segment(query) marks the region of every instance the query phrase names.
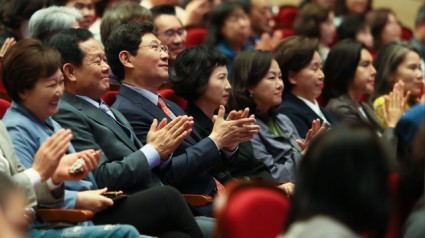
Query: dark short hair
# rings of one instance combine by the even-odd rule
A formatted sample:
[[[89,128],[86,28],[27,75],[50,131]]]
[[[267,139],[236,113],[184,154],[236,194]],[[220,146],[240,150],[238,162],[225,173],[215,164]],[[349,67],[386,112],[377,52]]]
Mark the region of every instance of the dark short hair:
[[[364,45],[350,39],[346,39],[339,42],[332,47],[329,53],[326,61],[324,65],[323,70],[325,77],[324,82],[325,86],[323,91],[323,95],[325,103],[326,103],[332,98],[338,97],[347,93],[349,85],[354,79],[357,68],[359,62],[361,57],[361,53],[362,49],[366,49]]]
[[[136,3],[132,2],[120,2],[108,9],[104,14],[102,18],[100,29],[101,40],[104,46],[113,30],[124,24],[132,22],[143,22],[147,21],[152,22],[152,15],[150,11],[144,7]]]
[[[154,29],[154,25],[150,22],[129,22],[131,23],[124,24],[120,26],[115,30],[111,33],[105,45],[105,50],[108,62],[108,63],[117,79],[121,81],[124,77],[124,67],[121,62],[119,58],[119,53],[124,50],[129,52],[130,54],[135,55],[137,54],[137,51],[142,41],[141,39],[145,34],[149,33],[153,33]]]
[[[181,96],[192,102],[197,100],[204,94],[207,87],[210,76],[214,69],[218,66],[227,66],[227,59],[225,55],[213,47],[204,45],[200,45],[198,46],[190,47],[181,52],[176,58],[175,69],[176,76],[172,78],[173,83],[173,87],[176,93]]]
[[[153,20],[159,16],[162,15],[174,15],[175,17],[176,13],[175,6],[171,5],[159,5],[151,8],[150,11],[151,11]]]
[[[371,29],[371,32],[374,39],[374,47],[377,51],[383,44],[383,42],[381,38],[381,34],[384,29],[386,24],[387,24],[389,14],[393,14],[395,17],[395,14],[391,9],[387,8],[379,8],[381,9],[376,9],[371,11],[367,13],[366,18],[366,20]]]
[[[18,103],[22,101],[19,94],[27,90],[31,90],[39,79],[51,76],[58,70],[60,69],[61,58],[59,52],[52,48],[43,44],[39,41],[34,39],[24,39],[19,41],[8,50],[4,56],[2,66],[2,72],[3,82],[6,89],[11,98]]]
[[[274,57],[279,65],[282,73],[282,78],[285,86],[284,88],[285,92],[291,92],[293,86],[289,80],[289,73],[292,72],[296,73],[308,66],[312,59],[314,54],[318,49],[318,41],[319,40],[302,36],[292,36],[285,38],[277,45],[273,51]]]
[[[390,42],[382,46],[378,53],[374,62],[374,65],[377,71],[375,79],[375,86],[374,91],[372,95],[371,100],[373,100],[383,95],[387,94],[391,92],[393,88],[394,82],[391,81],[391,75],[395,73],[398,67],[403,61],[408,53],[413,51],[420,55],[419,51],[415,47],[409,43],[401,41],[393,41],[395,42]]]
[[[221,32],[221,29],[223,26],[228,17],[232,14],[232,12],[239,8],[243,9],[245,11],[244,9],[238,1],[233,1],[231,2],[222,2],[218,5],[214,7],[211,13],[210,20],[208,26],[208,32],[206,36],[205,41],[206,44],[216,46],[222,39],[223,41],[224,37]]]
[[[235,59],[232,65],[232,68],[230,76],[230,83],[232,87],[232,92],[231,96],[229,100],[229,105],[231,109],[243,109],[247,107],[249,108],[251,112],[256,112],[256,105],[252,97],[251,97],[249,89],[256,86],[264,77],[269,70],[273,59],[272,53],[268,51],[256,50],[248,50],[240,53]]]
[[[67,29],[60,32],[53,36],[49,42],[49,45],[53,47],[58,50],[61,54],[62,62],[61,60],[63,66],[66,63],[71,63],[78,67],[82,65],[83,60],[85,56],[85,52],[80,48],[79,44],[83,42],[88,40],[93,37],[92,33],[89,30],[80,28],[76,29],[70,28],[72,29]]]
[[[357,33],[364,29],[367,25],[366,22],[365,15],[349,15],[344,17],[342,21],[340,26],[337,28],[338,38],[340,40],[347,39],[351,39],[355,40],[356,38]]]
[[[293,26],[295,34],[310,37],[320,38],[320,24],[327,20],[330,12],[330,7],[317,3],[308,3],[303,6],[295,20]]]
[[[386,232],[388,222],[390,201],[388,184],[389,170],[387,152],[375,132],[369,128],[357,125],[352,128],[348,126],[338,126],[317,136],[311,143],[296,173],[296,186],[286,226],[301,220],[306,220],[317,215],[329,216],[345,225],[358,234],[370,232],[378,237],[383,237]]]
[[[5,26],[10,28],[15,29],[19,28],[22,20],[29,20],[33,13],[40,9],[44,7],[43,0],[2,0],[0,3],[0,23]]]
[[[335,7],[335,15],[338,16],[345,16],[350,14],[348,9],[346,3],[347,0],[336,0]],[[365,13],[371,10],[372,6],[372,1],[374,0],[369,0],[366,8]]]

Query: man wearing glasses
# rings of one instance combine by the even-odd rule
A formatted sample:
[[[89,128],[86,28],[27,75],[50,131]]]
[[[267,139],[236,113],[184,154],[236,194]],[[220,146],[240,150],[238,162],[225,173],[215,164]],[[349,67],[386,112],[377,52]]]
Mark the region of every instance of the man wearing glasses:
[[[122,113],[130,123],[133,128],[138,139],[143,143],[149,138],[148,133],[150,125],[155,118],[161,120],[165,118],[170,121],[177,117],[185,115],[184,111],[174,103],[163,98],[157,92],[162,83],[168,78],[169,55],[166,48],[152,32],[154,27],[151,23],[129,23],[121,26],[111,34],[105,46],[108,62],[113,72],[121,81],[122,85],[113,107]],[[231,136],[235,133],[245,133],[249,135],[251,131],[250,124],[256,119],[247,117],[246,113],[237,114],[233,112],[232,120],[225,120],[222,115],[215,120],[214,127],[210,136],[200,141],[195,139],[196,133],[192,133],[182,141],[173,154],[173,158],[169,161],[168,173],[163,177],[163,181],[179,189],[182,193],[215,195],[222,186],[211,174],[211,170],[232,161],[237,152],[237,145],[241,137]],[[197,207],[200,213],[207,216],[212,216],[210,204],[206,206]]]
[[[153,22],[156,28],[155,32],[155,36],[163,43],[168,47],[169,54],[169,58],[168,62],[169,66],[169,77],[171,78],[175,75],[174,68],[174,62],[178,54],[185,49],[186,35],[186,31],[181,21],[176,17],[174,6],[168,5],[161,5],[161,6],[152,7],[151,11],[153,16]]]

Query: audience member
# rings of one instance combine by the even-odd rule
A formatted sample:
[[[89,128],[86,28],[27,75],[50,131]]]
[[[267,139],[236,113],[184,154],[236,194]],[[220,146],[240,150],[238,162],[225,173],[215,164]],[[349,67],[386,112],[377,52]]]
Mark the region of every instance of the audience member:
[[[327,109],[334,113],[338,121],[364,123],[368,125],[372,128],[379,134],[384,133],[384,129],[377,118],[373,110],[369,104],[363,101],[363,98],[372,93],[374,89],[376,71],[373,65],[372,56],[363,44],[350,40],[343,40],[334,45],[324,66],[325,79],[324,98]],[[389,98],[395,107],[386,112],[385,124],[394,127],[400,116],[400,111],[404,106],[395,96],[400,94],[396,93]],[[391,138],[392,130],[385,130],[385,138]],[[399,90],[399,86],[395,91]]]
[[[263,33],[272,33],[273,27],[274,29],[275,23],[273,17],[271,1],[267,0],[242,0],[241,3],[248,15],[251,23],[251,34],[254,40],[259,39]]]
[[[41,144],[34,156],[34,162],[31,168],[25,169],[19,161],[15,153],[12,142],[4,125],[0,122],[0,171],[12,179],[15,184],[26,193],[26,201],[25,205],[27,212],[33,212],[36,206],[51,206],[63,202],[64,190],[63,185],[55,186],[53,181],[61,185],[64,180],[78,180],[85,177],[91,171],[90,164],[97,164],[96,160],[92,162],[88,160],[84,164],[85,168],[81,174],[77,176],[68,174],[69,169],[80,157],[74,155],[63,157],[63,154],[67,151],[69,142],[72,137],[70,130],[61,130],[54,134]],[[36,222],[29,231],[30,237],[79,237],[83,236],[98,237],[116,237],[135,238],[140,236],[136,229],[128,225],[84,226],[75,227],[50,229]],[[21,214],[25,209],[12,211],[21,219],[30,214]],[[7,189],[0,185],[0,193],[2,198],[7,198]],[[9,178],[5,177],[0,179],[1,183],[7,181]],[[6,234],[7,230],[2,226],[2,235]],[[13,236],[5,236],[9,238]],[[11,221],[11,218],[6,219]],[[28,222],[33,222],[29,219]],[[87,159],[87,157],[81,157]]]
[[[147,9],[141,6],[137,3],[131,2],[121,2],[115,5],[114,5],[106,11],[102,19],[100,28],[101,41],[104,47],[112,31],[122,25],[131,22],[143,22],[147,21],[152,22],[152,16],[151,12]],[[110,73],[110,83],[115,85],[119,85],[119,78],[118,80],[112,71]]]
[[[323,123],[324,122],[329,126],[335,123],[335,119],[333,115],[325,109],[319,106],[317,99],[321,95],[324,84],[324,75],[322,69],[322,61],[318,52],[318,44],[317,40],[301,36],[291,36],[283,40],[274,50],[274,56],[282,72],[282,77],[284,85],[283,101],[278,108],[277,112],[284,114],[290,119],[295,126],[299,134],[302,138],[306,135],[312,124],[313,120],[318,119]]]
[[[131,124],[138,139],[145,143],[149,140],[148,132],[150,125],[155,118],[170,121],[174,118],[184,118],[188,119],[193,123],[192,118],[187,118],[184,111],[175,104],[159,96],[157,91],[159,87],[168,77],[168,49],[153,34],[153,25],[149,23],[129,23],[122,26],[112,34],[106,45],[107,58],[114,72],[122,81],[119,93],[113,107],[122,113]],[[170,162],[169,171],[167,175],[163,177],[164,181],[178,188],[182,193],[203,194],[215,195],[222,185],[218,183],[208,171],[232,160],[237,152],[237,144],[244,140],[249,140],[250,128],[242,126],[253,122],[255,118],[235,118],[235,120],[228,121],[219,116],[215,122],[213,130],[209,136],[199,142],[194,135],[190,135],[179,145],[175,148],[174,157]],[[198,209],[205,215],[211,215],[211,204]],[[247,136],[241,138],[241,133]]]
[[[337,237],[356,238],[366,234],[370,237],[384,237],[388,222],[390,201],[388,183],[389,173],[387,152],[381,144],[379,139],[372,130],[358,126],[351,128],[337,126],[314,139],[300,165],[296,176],[297,186],[292,200],[288,218],[286,222],[287,233],[282,236],[290,238],[313,237]]]
[[[175,10],[173,6],[169,5],[163,5],[151,8],[153,17],[153,22],[155,26],[155,36],[164,44],[168,47],[168,51],[169,57],[168,61],[169,73],[169,78],[172,78],[175,74],[175,62],[177,55],[185,49],[186,35],[186,31],[182,23],[175,15]]]
[[[65,92],[59,107],[59,112],[55,117],[64,127],[71,128],[76,135],[72,142],[76,149],[93,148],[102,150],[103,154],[100,164],[94,172],[97,183],[110,189],[122,190],[131,194],[144,189],[154,187],[159,187],[163,185],[162,179],[170,173],[170,167],[174,168],[172,161],[181,161],[181,157],[171,156],[175,148],[190,131],[191,123],[187,117],[179,117],[167,125],[166,121],[150,120],[148,136],[145,146],[138,140],[130,124],[121,113],[107,106],[101,99],[102,95],[109,89],[108,77],[109,69],[104,51],[98,42],[93,39],[90,31],[79,29],[68,29],[51,39],[50,44],[61,52],[63,62],[62,66],[65,82]],[[204,235],[208,237],[212,234],[213,220],[202,217],[196,219],[200,225]],[[185,214],[185,208],[178,207],[171,209],[162,206],[163,210],[158,210],[153,213],[159,215],[164,210],[170,212],[174,215]],[[156,222],[152,229],[161,229],[162,222]],[[180,224],[169,224],[175,226]],[[145,213],[148,217],[149,212]],[[173,213],[179,210],[183,211]],[[156,209],[155,205],[152,209]]]
[[[319,53],[323,61],[327,59],[326,58],[330,49],[329,47],[334,40],[336,29],[333,23],[334,14],[331,10],[329,6],[325,6],[318,3],[306,3],[300,11],[294,23],[295,34],[313,38],[317,38],[319,41]]]
[[[71,8],[75,8],[80,11],[82,17],[79,23],[80,28],[88,29],[94,22],[96,19],[94,0],[44,0],[47,2],[47,6],[63,6]]]
[[[408,43],[398,41],[396,42],[391,42],[381,47],[374,64],[377,70],[375,88],[370,101],[373,102],[373,107],[378,118],[382,125],[385,127],[390,126],[385,123],[384,108],[392,106],[386,103],[385,95],[389,94],[397,82],[402,82],[403,86],[397,100],[399,100],[406,104],[404,109],[403,107],[402,114],[413,105],[417,104],[422,92],[423,82],[423,72],[421,66],[421,59],[418,50]]]
[[[420,104],[407,111],[405,115],[401,118],[395,129],[395,133],[398,138],[398,153],[400,161],[400,195],[404,198],[404,202],[408,203],[412,201],[416,203],[411,210],[403,211],[407,216],[407,212],[411,212],[408,217],[404,226],[403,237],[410,238],[425,236],[425,230],[423,224],[425,222],[424,203],[424,178],[425,156],[423,148],[425,141],[425,104]]]
[[[101,42],[100,28],[103,16],[106,11],[110,8],[121,2],[132,2],[136,4],[140,4],[140,0],[95,0],[94,2],[95,6],[96,18],[95,22],[88,28],[92,33],[94,38],[100,42]]]
[[[0,45],[1,47],[8,38],[14,38],[15,41],[18,41],[22,39],[29,38],[28,26],[28,22],[32,14],[43,7],[43,0],[2,0],[0,3],[0,21],[3,27],[3,28],[0,32]]]
[[[386,8],[381,8],[374,10],[370,11],[366,16],[366,20],[368,25],[370,26],[372,35],[374,39],[374,53],[378,52],[381,46],[389,42],[401,40],[401,27],[400,23],[396,17],[395,13],[391,10]]]
[[[236,2],[223,2],[213,8],[206,38],[206,44],[217,47],[228,59],[228,71],[230,71],[232,63],[237,54],[245,50],[253,48],[253,47],[248,41],[250,34],[250,21],[248,16],[240,4]]]
[[[334,7],[335,13],[335,26],[339,27],[339,26],[344,19],[345,17],[355,15],[366,15],[372,8],[373,3],[372,5],[373,0],[336,0],[335,3],[335,9]]]
[[[43,42],[43,43],[47,43],[52,36],[60,31],[64,29],[71,28],[79,28],[78,22],[82,17],[79,11],[75,9],[64,7],[52,6],[47,8],[41,9],[35,12],[30,18],[28,27],[31,38],[37,39]]]
[[[274,179],[284,183],[289,182],[295,182],[294,177],[295,171],[302,157],[302,152],[305,148],[304,142],[297,141],[300,137],[295,127],[288,117],[282,114],[276,113],[276,108],[282,101],[283,84],[278,63],[274,60],[271,52],[263,51],[247,51],[238,55],[232,68],[231,77],[232,92],[229,103],[230,107],[237,110],[243,109],[247,107],[255,114],[256,122],[261,128],[259,133],[255,135],[251,141],[255,158],[263,162],[269,169]],[[309,131],[305,142],[309,141],[311,136],[317,133],[320,127],[320,120],[313,120],[313,129]]]
[[[341,25],[337,29],[338,36],[338,40],[351,39],[358,42],[363,44],[370,50],[374,50],[374,42],[370,27],[366,22],[365,15],[350,15],[343,18]]]
[[[226,105],[231,92],[231,87],[228,80],[227,61],[226,57],[216,49],[210,46],[201,45],[189,48],[182,52],[176,59],[176,76],[173,81],[173,88],[178,95],[189,101],[185,112],[194,119],[193,133],[197,133],[200,137],[198,141],[207,137],[212,132],[214,125],[214,115],[216,110],[222,105]],[[226,182],[233,178],[250,177],[266,179],[272,179],[271,175],[267,167],[260,161],[254,158],[252,145],[249,140],[239,144],[239,152],[236,158],[224,168],[220,169],[220,178],[224,177]]]
[[[131,22],[143,22],[148,21],[152,22],[152,14],[148,9],[144,8],[133,2],[122,2],[113,6],[106,11],[102,19],[100,29],[102,43],[104,46],[106,42],[112,31],[122,25]]]
[[[424,63],[425,55],[425,4],[422,4],[420,8],[418,10],[415,20],[415,24],[414,35],[411,41],[411,44],[415,46],[418,50],[420,54],[422,60]]]
[[[58,103],[63,94],[63,86],[64,80],[60,68],[61,64],[60,55],[56,50],[47,46],[36,40],[28,39],[19,42],[5,54],[3,76],[6,88],[13,99],[12,106],[7,111],[3,119],[14,144],[18,156],[25,167],[31,167],[34,162],[34,156],[39,146],[50,136],[61,129],[60,125],[50,117],[58,111]],[[115,207],[113,200],[103,195],[109,189],[105,187],[99,190],[93,176],[90,172],[84,181],[70,182],[64,182],[67,188],[64,203],[58,206],[65,208],[87,209],[97,213],[93,220],[97,224],[130,224],[135,226],[141,233],[162,236],[172,232],[176,236],[193,236],[200,237],[201,233],[187,205],[181,196],[175,189],[159,187],[141,192],[135,193],[121,201],[116,201]],[[91,158],[90,170],[96,166],[100,156],[100,151],[96,152],[92,149],[83,151],[74,156]],[[92,58],[94,53],[79,54],[84,56],[79,63],[93,69],[93,64],[88,66],[87,57]],[[73,146],[69,144],[68,153],[75,152]],[[78,69],[71,71],[78,75]],[[88,48],[91,45],[82,45]]]

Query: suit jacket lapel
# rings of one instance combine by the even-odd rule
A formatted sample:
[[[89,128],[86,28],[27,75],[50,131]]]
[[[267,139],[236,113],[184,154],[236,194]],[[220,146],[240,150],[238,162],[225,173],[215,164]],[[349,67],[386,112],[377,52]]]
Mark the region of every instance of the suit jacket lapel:
[[[377,131],[383,131],[383,129],[378,120],[373,110],[368,104],[363,102],[362,104],[361,102],[361,107],[362,107],[365,113],[369,120],[369,123],[372,124]]]
[[[166,117],[168,121],[171,121],[171,117],[170,119],[159,107],[137,92],[123,85],[123,86],[120,87],[120,92],[118,96],[126,97],[126,98],[139,106],[146,112],[152,116],[154,118],[161,120]]]
[[[64,93],[63,99],[79,110],[90,118],[98,123],[107,127],[122,141],[130,147],[137,150],[134,145],[122,129],[113,120],[108,117],[108,115],[84,100],[76,96],[69,93]]]

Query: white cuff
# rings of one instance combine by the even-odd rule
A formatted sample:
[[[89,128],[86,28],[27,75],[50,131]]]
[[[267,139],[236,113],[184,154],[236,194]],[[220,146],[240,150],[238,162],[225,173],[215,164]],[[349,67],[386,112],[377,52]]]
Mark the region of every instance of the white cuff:
[[[34,187],[40,184],[41,182],[41,177],[38,172],[34,169],[32,168],[28,168],[30,169],[26,169],[24,172],[28,177],[33,187]]]
[[[59,185],[55,185],[51,178],[49,178],[46,182],[47,185],[50,190],[50,191],[54,190],[58,188],[63,184],[61,182]]]

